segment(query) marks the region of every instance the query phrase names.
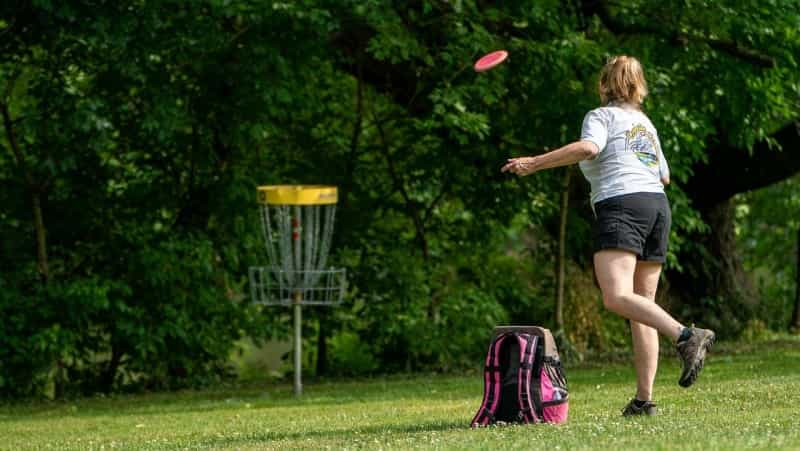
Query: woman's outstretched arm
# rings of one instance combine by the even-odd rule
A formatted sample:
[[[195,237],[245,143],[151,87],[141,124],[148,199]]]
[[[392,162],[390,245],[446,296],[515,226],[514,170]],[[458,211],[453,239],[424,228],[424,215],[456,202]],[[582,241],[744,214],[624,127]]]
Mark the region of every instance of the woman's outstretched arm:
[[[594,158],[599,152],[599,148],[595,143],[585,140],[580,140],[566,145],[560,148],[544,154],[530,157],[511,158],[501,169],[502,172],[511,172],[522,176],[531,174],[538,171],[572,164],[581,161]]]

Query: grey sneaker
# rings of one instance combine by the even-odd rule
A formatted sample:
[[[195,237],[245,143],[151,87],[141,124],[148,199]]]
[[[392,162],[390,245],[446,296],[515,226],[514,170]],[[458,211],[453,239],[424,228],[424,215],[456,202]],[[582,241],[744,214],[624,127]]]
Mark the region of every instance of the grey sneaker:
[[[715,333],[710,330],[691,327],[689,337],[678,341],[676,346],[680,358],[683,364],[683,369],[679,381],[679,385],[683,387],[689,387],[695,382],[700,372],[703,368],[707,350],[711,347],[715,340]]]
[[[658,412],[656,404],[650,401],[647,401],[640,407],[636,405],[636,398],[633,398],[626,406],[622,411],[622,416],[638,416],[642,415],[647,416],[652,416],[657,415]]]

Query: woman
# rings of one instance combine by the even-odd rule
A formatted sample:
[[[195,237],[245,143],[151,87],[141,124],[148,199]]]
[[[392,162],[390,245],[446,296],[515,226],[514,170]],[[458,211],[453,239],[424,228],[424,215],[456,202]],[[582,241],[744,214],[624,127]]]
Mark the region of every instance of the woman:
[[[599,89],[602,106],[587,113],[584,119],[580,140],[548,153],[531,157],[511,158],[501,170],[524,176],[542,170],[580,162],[580,168],[591,186],[591,200],[595,214],[593,229],[595,271],[606,308],[630,320],[637,377],[637,394],[623,410],[623,415],[653,415],[658,412],[652,400],[653,385],[658,363],[658,332],[675,340],[678,353],[683,363],[679,384],[684,387],[692,386],[703,367],[706,352],[715,339],[714,331],[682,325],[655,303],[656,289],[666,254],[671,221],[670,207],[663,186],[669,183],[669,171],[655,128],[640,107],[648,92],[640,62],[635,58],[624,55],[611,58],[600,72]]]

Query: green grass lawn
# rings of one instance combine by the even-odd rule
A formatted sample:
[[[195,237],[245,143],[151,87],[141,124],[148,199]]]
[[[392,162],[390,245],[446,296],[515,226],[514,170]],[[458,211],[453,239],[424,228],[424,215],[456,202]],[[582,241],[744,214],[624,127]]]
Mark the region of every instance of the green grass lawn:
[[[302,400],[293,399],[289,385],[251,387],[87,399],[59,402],[40,402],[0,406],[0,447],[6,449],[190,448],[275,449],[300,448],[405,448],[644,449],[800,449],[800,341],[794,340],[757,345],[749,352],[713,354],[696,386],[686,389],[679,388],[677,358],[662,357],[655,395],[661,414],[651,418],[621,418],[620,410],[633,394],[634,372],[628,365],[610,364],[602,367],[566,368],[571,391],[570,418],[566,425],[508,426],[471,430],[467,426],[482,397],[482,382],[478,373],[464,376],[403,376],[352,381],[320,382],[307,385]]]

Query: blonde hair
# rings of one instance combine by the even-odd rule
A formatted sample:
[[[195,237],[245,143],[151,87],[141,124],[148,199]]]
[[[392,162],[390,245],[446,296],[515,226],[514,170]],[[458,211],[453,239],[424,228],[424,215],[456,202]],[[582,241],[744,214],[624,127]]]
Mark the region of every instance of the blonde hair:
[[[648,93],[647,85],[640,62],[635,57],[620,55],[609,59],[601,71],[598,86],[602,104],[606,105],[613,102],[630,103],[639,107]]]

